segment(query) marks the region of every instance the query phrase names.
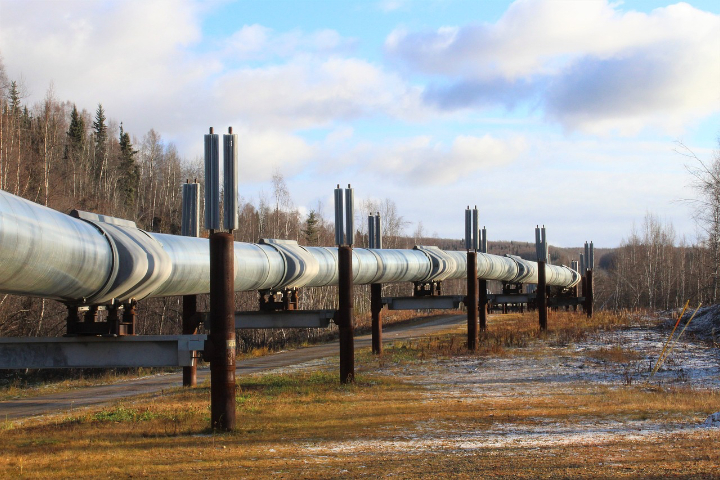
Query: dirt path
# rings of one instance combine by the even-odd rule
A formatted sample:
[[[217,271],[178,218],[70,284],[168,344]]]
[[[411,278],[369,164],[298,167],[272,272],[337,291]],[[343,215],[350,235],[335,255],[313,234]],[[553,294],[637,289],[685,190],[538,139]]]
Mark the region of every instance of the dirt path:
[[[109,403],[118,399],[144,394],[159,392],[182,384],[182,373],[164,374],[102,386],[89,387],[58,393],[8,401],[0,402],[0,420],[11,420],[46,414],[69,412],[78,408]],[[237,374],[242,375],[256,373],[338,355],[338,341],[331,343],[282,352],[266,356],[238,361]],[[467,321],[464,315],[435,316],[399,327],[389,327],[382,332],[384,343],[432,334]],[[356,336],[355,348],[369,347],[371,343],[371,335]],[[198,383],[202,383],[209,374],[209,368],[198,368]]]

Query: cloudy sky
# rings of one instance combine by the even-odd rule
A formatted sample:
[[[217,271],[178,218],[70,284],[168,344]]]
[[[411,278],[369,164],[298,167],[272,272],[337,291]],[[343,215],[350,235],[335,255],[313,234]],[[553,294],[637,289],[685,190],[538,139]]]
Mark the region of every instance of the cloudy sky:
[[[526,0],[510,1],[444,0],[316,1],[214,1],[166,0],[76,1],[0,0],[0,50],[9,78],[23,81],[31,103],[41,100],[52,83],[56,97],[91,111],[101,102],[109,116],[140,137],[152,127],[189,159],[201,157],[203,136],[210,125],[223,132],[230,125],[241,138],[241,194],[248,200],[271,194],[270,178],[276,170],[284,175],[295,205],[308,210],[323,202],[325,218],[330,218],[334,185],[352,183],[357,199],[393,199],[412,232],[420,221],[428,235],[461,238],[464,206],[478,205],[490,239],[534,241],[534,225],[546,224],[551,245],[576,246],[589,239],[599,246],[616,246],[649,211],[692,239],[696,235],[691,206],[681,200],[693,197],[685,158],[673,151],[680,140],[702,158],[710,158],[720,135],[720,2],[693,0],[686,4],[663,1]]]

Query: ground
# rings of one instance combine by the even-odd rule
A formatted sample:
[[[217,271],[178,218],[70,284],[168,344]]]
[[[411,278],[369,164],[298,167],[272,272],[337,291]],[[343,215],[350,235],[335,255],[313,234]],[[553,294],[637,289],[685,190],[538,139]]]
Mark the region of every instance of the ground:
[[[476,354],[466,352],[463,328],[421,339],[396,341],[378,358],[365,349],[357,352],[358,380],[354,386],[338,385],[336,357],[240,378],[238,393],[238,429],[232,433],[209,432],[208,390],[206,385],[192,391],[180,389],[80,412],[5,423],[0,458],[0,475],[7,477],[25,476],[35,478],[173,476],[200,478],[222,475],[234,478],[351,478],[368,477],[421,478],[493,476],[530,478],[567,477],[718,477],[720,428],[702,425],[708,416],[720,410],[720,351],[711,343],[688,336],[676,344],[666,362],[649,378],[670,332],[655,326],[657,320],[628,316],[599,316],[590,323],[581,316],[554,314],[549,334],[538,332],[533,316],[494,316]]]

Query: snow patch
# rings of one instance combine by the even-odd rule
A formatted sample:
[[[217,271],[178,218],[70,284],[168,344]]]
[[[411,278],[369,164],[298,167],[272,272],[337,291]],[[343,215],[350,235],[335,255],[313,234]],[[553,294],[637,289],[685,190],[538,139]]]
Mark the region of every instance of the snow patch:
[[[720,428],[720,412],[716,412],[708,416],[704,423],[702,425],[701,423],[701,427],[706,428]]]

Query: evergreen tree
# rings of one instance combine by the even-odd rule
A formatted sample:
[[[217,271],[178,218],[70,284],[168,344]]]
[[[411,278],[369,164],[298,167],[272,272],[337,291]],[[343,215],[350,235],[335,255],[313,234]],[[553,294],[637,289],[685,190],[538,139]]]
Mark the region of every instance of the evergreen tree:
[[[74,161],[81,155],[84,148],[85,140],[85,127],[84,122],[75,105],[73,105],[70,124],[67,133],[67,141],[65,148],[64,159]]]
[[[107,133],[106,118],[102,104],[98,104],[98,106],[93,124],[95,144],[95,160],[93,166],[93,172],[96,180],[99,180],[102,176],[105,165],[107,154]]]
[[[129,134],[125,132],[121,122],[119,139],[120,151],[120,158],[119,162],[120,176],[120,186],[124,199],[124,203],[126,207],[130,208],[135,205],[139,183],[139,170],[134,157],[137,151],[133,150]]]
[[[317,245],[318,241],[319,233],[318,219],[315,211],[311,210],[308,215],[305,221],[305,228],[303,229],[303,233],[308,245]]]
[[[20,94],[17,85],[17,81],[12,81],[10,85],[9,100],[10,98],[9,107],[9,112],[12,117],[18,117],[21,111],[20,104]]]

